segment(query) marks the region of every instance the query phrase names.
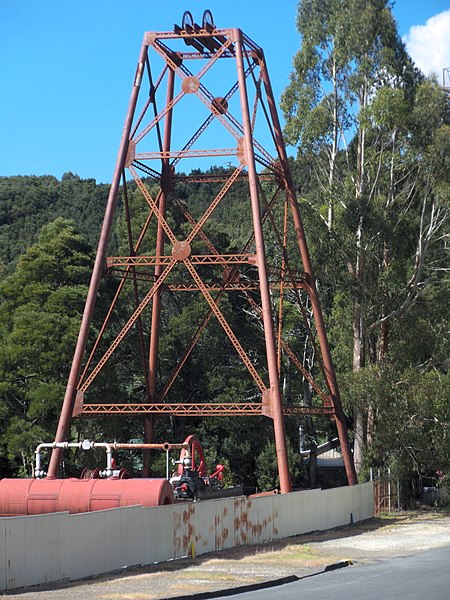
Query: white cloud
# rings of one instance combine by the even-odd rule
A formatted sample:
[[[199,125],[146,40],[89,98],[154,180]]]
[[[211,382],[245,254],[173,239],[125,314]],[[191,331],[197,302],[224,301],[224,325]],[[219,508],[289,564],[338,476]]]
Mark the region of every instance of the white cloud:
[[[450,8],[428,19],[425,25],[416,25],[411,27],[404,38],[408,52],[418,67],[427,75],[434,73],[438,74],[439,81],[441,81],[443,68],[450,67]]]

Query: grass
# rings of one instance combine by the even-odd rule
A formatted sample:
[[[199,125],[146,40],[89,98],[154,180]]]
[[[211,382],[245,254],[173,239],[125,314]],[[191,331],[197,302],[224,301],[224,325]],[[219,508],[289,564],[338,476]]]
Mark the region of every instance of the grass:
[[[281,561],[284,564],[292,564],[300,563],[305,566],[314,566],[321,564],[322,560],[317,551],[311,549],[309,545],[305,544],[292,544],[280,549],[268,548],[251,556],[244,557],[241,562],[246,562],[270,564],[277,564]]]
[[[242,577],[234,575],[230,573],[220,572],[213,572],[201,569],[194,568],[190,568],[185,571],[182,571],[177,575],[178,579],[182,579],[197,580],[215,582],[233,582],[240,581]]]

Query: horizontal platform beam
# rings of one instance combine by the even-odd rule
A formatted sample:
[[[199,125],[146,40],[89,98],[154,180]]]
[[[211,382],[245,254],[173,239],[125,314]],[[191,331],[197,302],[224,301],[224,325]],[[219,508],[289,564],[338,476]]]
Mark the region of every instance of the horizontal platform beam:
[[[256,265],[256,254],[241,254],[225,255],[216,254],[212,255],[193,255],[188,258],[192,265],[225,265],[245,264]],[[165,266],[169,264],[173,261],[173,256],[165,256],[116,256],[107,258],[107,268],[122,267],[127,267],[154,266],[156,265]]]
[[[81,411],[78,409],[73,416],[104,416],[122,414],[172,414],[178,416],[232,416],[247,415],[262,416],[262,405],[259,403],[249,402],[247,403],[171,403],[147,404],[142,403],[130,404],[84,404]],[[283,405],[283,414],[288,415],[330,415],[334,414],[334,408],[330,407]]]

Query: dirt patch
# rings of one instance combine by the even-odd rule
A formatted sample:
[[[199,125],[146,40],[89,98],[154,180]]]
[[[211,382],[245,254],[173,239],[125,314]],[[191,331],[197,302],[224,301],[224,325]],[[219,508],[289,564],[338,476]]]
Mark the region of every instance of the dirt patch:
[[[450,515],[441,513],[416,512],[378,519],[373,519],[374,523],[369,523],[367,529],[361,525],[358,531],[353,532],[345,527],[341,535],[333,539],[323,540],[319,543],[321,552],[331,552],[340,556],[345,555],[350,558],[358,559],[385,558],[390,558],[415,554],[424,550],[450,545]]]
[[[114,575],[109,575],[64,586],[40,587],[12,592],[4,596],[16,596],[20,600],[157,600],[194,596],[199,593],[204,597],[220,590],[265,584],[293,577],[303,577],[324,571],[329,566],[350,561],[355,564],[414,554],[422,550],[450,545],[450,514],[420,511],[419,512],[397,513],[388,517],[378,518],[338,529],[304,535],[250,547],[241,547],[203,556],[164,563]]]

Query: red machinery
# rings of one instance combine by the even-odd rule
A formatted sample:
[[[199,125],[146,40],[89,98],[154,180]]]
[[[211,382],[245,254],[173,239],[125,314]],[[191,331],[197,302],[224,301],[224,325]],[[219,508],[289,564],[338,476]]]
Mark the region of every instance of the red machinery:
[[[187,446],[181,450],[180,458],[177,462],[178,466],[176,471],[172,476],[170,480],[174,490],[175,498],[180,499],[196,500],[221,497],[238,496],[243,494],[243,488],[239,486],[225,488],[223,484],[223,477],[224,465],[218,464],[215,471],[209,476],[206,475],[206,468],[205,459],[202,447],[196,436],[192,435],[187,437],[184,443]]]
[[[72,513],[78,513],[136,505],[147,507],[173,504],[175,499],[192,500],[242,495],[242,487],[223,488],[223,476],[224,466],[219,464],[211,475],[207,476],[205,459],[203,449],[199,441],[194,435],[189,435],[182,444],[171,444],[167,442],[162,444],[116,443],[95,443],[87,440],[77,443],[56,443],[40,444],[36,450],[35,479],[0,479],[0,516],[34,515],[65,511]],[[57,447],[62,449],[77,448],[86,451],[101,448],[106,451],[107,460],[106,468],[84,469],[80,478],[58,479],[47,477],[41,466],[41,450],[45,448],[52,449]],[[123,468],[117,468],[115,460],[112,455],[113,450],[162,450],[167,453],[166,479],[131,478],[127,470]],[[181,449],[179,460],[174,463],[178,466],[169,481],[169,451]]]
[[[74,478],[64,479],[4,479],[0,481],[0,516],[32,515],[66,511],[70,513],[80,513],[136,505],[147,507],[171,504],[175,502],[172,487],[166,479],[120,479],[115,477],[106,479],[78,479]]]
[[[117,469],[112,454],[113,450],[120,450],[141,448],[149,449],[149,445],[140,444],[96,443],[86,440],[76,443],[42,443],[36,449],[35,479],[0,479],[0,515],[5,516],[30,515],[66,511],[70,513],[79,513],[135,505],[140,505],[146,507],[170,504],[174,502],[173,488],[166,478],[131,478],[126,469]],[[41,467],[41,452],[43,448],[55,449],[77,448],[86,451],[99,447],[106,451],[107,460],[106,469],[84,469],[80,478],[59,479],[48,477]],[[173,449],[185,448],[186,444],[174,444],[151,444],[151,449],[165,450],[167,453]]]

